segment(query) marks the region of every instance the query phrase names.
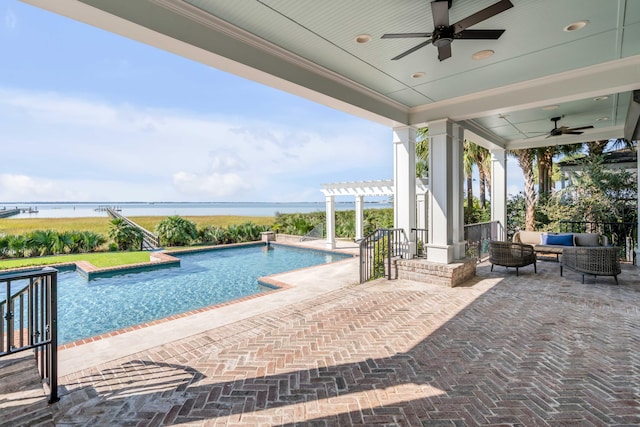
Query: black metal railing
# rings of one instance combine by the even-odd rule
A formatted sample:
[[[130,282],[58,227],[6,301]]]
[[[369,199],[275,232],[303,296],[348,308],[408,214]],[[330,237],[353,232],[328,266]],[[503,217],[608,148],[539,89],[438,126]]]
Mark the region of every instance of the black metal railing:
[[[621,249],[620,258],[629,261],[634,261],[634,249],[637,245],[637,228],[638,224],[634,222],[600,222],[578,221],[560,221],[560,232],[585,233],[599,233],[607,237],[609,245],[616,246]]]
[[[57,384],[57,270],[50,267],[35,271],[11,273],[0,275],[0,314],[2,318],[0,322],[0,357],[31,349],[35,351],[37,365],[44,385],[48,388],[49,404],[58,401]]]
[[[428,229],[418,228],[412,228],[411,231],[414,241],[416,249],[416,253],[415,256],[421,258],[426,258],[427,254],[428,233]]]
[[[492,240],[502,240],[502,229],[499,221],[489,221],[491,222],[486,222],[464,225],[464,239],[466,243],[466,249],[465,254],[469,257],[477,257],[479,261],[489,256],[488,252],[489,242]]]
[[[359,244],[360,254],[360,283],[383,277],[392,278],[392,258],[397,257],[407,257],[409,249],[409,241],[403,229],[378,229],[361,240]]]

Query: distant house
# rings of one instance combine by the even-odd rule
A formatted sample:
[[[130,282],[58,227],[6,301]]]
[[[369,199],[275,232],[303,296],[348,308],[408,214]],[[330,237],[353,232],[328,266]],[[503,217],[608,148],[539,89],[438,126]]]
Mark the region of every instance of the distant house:
[[[626,148],[604,153],[604,165],[610,169],[623,169],[634,174],[637,174],[637,150],[634,148]],[[557,162],[561,172],[561,188],[564,188],[573,184],[573,177],[580,174],[582,170],[581,160],[587,156],[584,156],[574,159]]]

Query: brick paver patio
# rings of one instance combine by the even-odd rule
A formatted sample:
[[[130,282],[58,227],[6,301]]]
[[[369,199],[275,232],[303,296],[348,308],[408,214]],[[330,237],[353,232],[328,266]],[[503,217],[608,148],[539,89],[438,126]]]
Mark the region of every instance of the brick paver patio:
[[[640,278],[635,267],[625,267],[618,287],[609,277],[589,278],[581,285],[580,276],[569,272],[561,279],[557,262],[539,262],[538,274],[522,268],[519,276],[498,266],[492,274],[486,264],[479,265],[477,278],[463,287],[449,288],[405,281],[381,281],[339,289],[309,301],[279,309],[61,378],[62,400],[51,408],[57,426],[109,426],[202,425],[263,426],[279,425],[360,426],[619,426],[640,425]]]

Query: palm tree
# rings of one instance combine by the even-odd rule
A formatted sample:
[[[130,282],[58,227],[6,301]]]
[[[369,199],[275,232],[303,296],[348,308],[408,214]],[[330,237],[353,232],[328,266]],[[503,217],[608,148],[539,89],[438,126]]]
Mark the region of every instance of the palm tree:
[[[27,242],[24,235],[8,235],[8,244],[9,248],[12,252],[15,257],[24,257],[27,246]]]
[[[428,127],[424,127],[417,130],[416,155],[417,158],[416,163],[416,178],[428,178],[428,155],[429,151],[428,140]]]
[[[157,225],[155,230],[164,244],[171,246],[184,246],[189,244],[198,237],[197,228],[195,223],[177,215],[173,215],[163,220]]]
[[[582,144],[569,144],[565,145],[560,145],[537,148],[535,153],[536,155],[536,162],[538,174],[538,193],[541,195],[550,195],[554,188],[553,169],[553,159],[556,155],[561,154],[568,156],[578,153],[582,148]]]
[[[116,244],[119,250],[128,250],[140,248],[143,240],[143,234],[141,230],[125,221],[121,218],[114,218],[111,222],[111,226],[109,232],[109,236]]]
[[[512,153],[516,158],[523,172],[524,180],[525,184],[524,189],[525,204],[526,208],[525,213],[525,230],[535,230],[535,210],[536,196],[534,180],[534,172],[533,167],[535,156],[535,149],[520,149],[518,150],[514,150]]]

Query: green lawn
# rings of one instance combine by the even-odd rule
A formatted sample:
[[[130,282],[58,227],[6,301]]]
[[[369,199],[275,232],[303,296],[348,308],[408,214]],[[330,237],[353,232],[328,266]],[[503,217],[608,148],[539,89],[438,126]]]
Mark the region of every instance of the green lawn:
[[[100,268],[139,263],[150,262],[150,253],[145,251],[137,251],[135,252],[109,252],[89,253],[41,257],[0,260],[0,270],[4,270],[12,268],[34,266],[41,266],[54,264],[67,263],[83,260],[87,261]]]

